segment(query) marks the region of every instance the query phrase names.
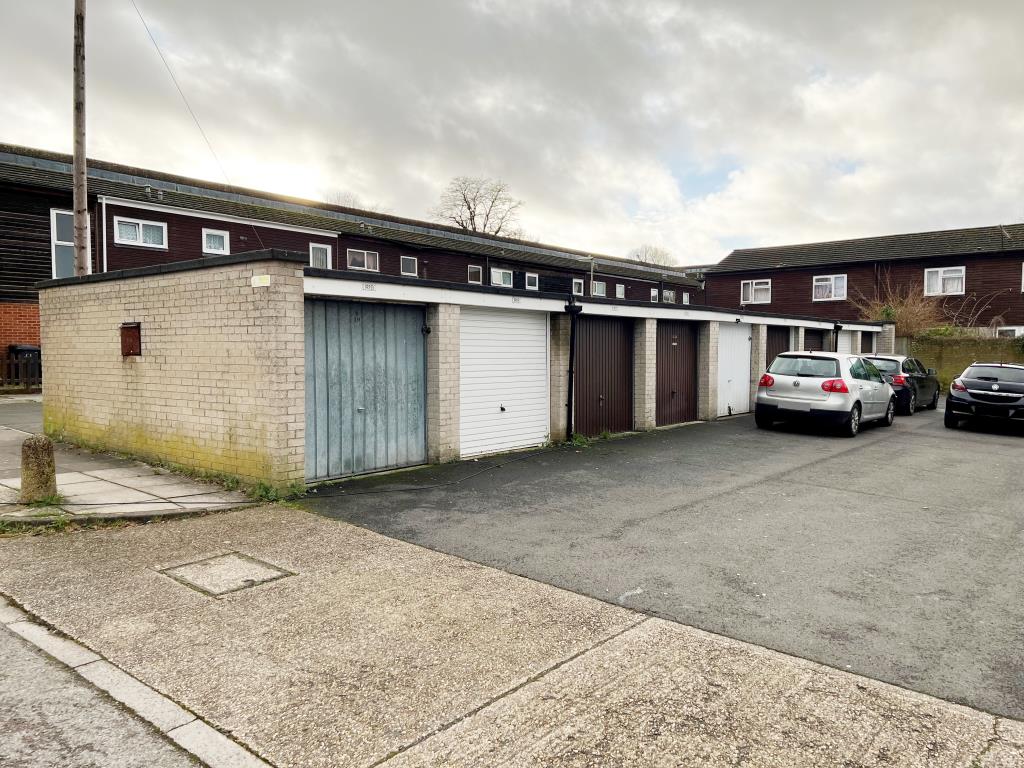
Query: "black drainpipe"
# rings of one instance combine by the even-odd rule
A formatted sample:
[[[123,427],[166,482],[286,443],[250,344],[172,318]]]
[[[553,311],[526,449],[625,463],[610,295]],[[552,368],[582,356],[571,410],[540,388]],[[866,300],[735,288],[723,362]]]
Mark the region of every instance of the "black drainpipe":
[[[575,356],[577,317],[582,311],[582,306],[576,303],[574,295],[570,292],[568,302],[564,310],[570,316],[570,330],[567,381],[567,400],[566,404],[567,414],[567,422],[566,437],[567,441],[572,441],[574,428],[573,419]]]

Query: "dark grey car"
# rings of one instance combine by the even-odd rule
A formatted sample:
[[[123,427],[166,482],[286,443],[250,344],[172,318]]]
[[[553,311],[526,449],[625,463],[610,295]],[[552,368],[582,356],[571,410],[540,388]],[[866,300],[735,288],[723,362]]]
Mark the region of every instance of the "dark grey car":
[[[916,358],[900,355],[875,355],[866,356],[884,375],[892,377],[892,386],[896,396],[899,413],[903,415],[911,415],[923,406],[933,410],[937,407],[941,391],[941,386],[935,368],[927,368]]]

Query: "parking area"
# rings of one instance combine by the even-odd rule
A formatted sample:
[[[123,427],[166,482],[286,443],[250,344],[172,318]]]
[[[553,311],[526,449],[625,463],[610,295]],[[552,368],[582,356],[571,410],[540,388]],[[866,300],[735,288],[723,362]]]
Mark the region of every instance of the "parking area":
[[[812,434],[795,429],[757,430],[749,416],[597,442],[590,446],[511,455],[364,478],[322,490],[304,502],[311,510],[391,536],[624,606],[1011,717],[1024,718],[1024,559],[1024,509],[1020,495],[1020,468],[1024,437],[1011,433],[945,430],[941,410],[899,419],[891,429],[870,427],[854,440]]]

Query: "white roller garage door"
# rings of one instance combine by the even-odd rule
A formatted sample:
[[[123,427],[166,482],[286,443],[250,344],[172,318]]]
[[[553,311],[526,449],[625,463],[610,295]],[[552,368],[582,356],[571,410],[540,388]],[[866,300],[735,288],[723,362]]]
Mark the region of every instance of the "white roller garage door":
[[[544,313],[462,307],[460,323],[460,432],[462,457],[542,445],[549,438],[548,315]]]
[[[751,337],[751,325],[742,323],[721,323],[719,328],[718,377],[718,415],[723,416],[741,413],[747,413],[750,409]]]
[[[837,352],[842,353],[853,353],[853,331],[841,330],[838,332],[837,343]]]

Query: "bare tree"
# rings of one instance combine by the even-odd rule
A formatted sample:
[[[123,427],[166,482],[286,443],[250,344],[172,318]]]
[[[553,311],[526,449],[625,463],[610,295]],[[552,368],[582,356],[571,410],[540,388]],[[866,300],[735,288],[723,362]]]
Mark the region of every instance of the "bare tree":
[[[887,270],[884,277],[871,297],[856,289],[849,297],[851,303],[865,320],[890,322],[896,324],[895,332],[898,337],[913,336],[942,324],[943,315],[940,304],[936,299],[924,296],[920,290],[907,284],[900,284],[893,281]]]
[[[453,225],[468,231],[518,238],[522,233],[516,225],[518,214],[523,202],[514,198],[510,193],[507,184],[501,180],[460,176],[453,178],[442,194],[439,203],[431,212],[435,220]]]
[[[649,244],[644,244],[629,251],[628,258],[648,264],[667,266],[676,266],[676,260],[667,249],[657,246]]]
[[[369,203],[364,201],[357,195],[351,192],[336,189],[322,192],[320,196],[321,202],[359,210],[383,213],[388,213],[386,208],[376,203]]]

